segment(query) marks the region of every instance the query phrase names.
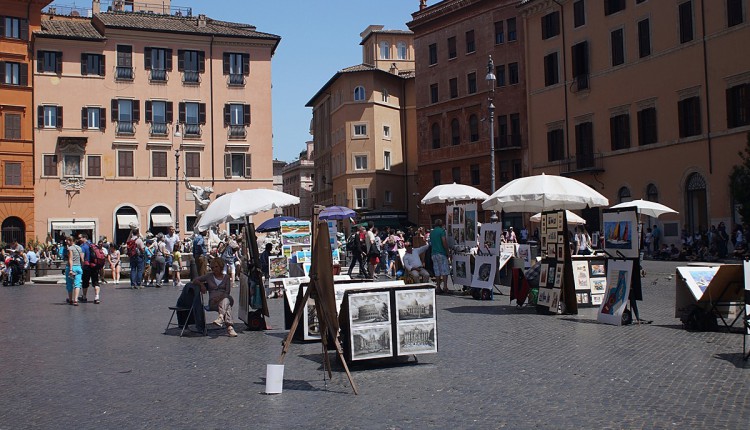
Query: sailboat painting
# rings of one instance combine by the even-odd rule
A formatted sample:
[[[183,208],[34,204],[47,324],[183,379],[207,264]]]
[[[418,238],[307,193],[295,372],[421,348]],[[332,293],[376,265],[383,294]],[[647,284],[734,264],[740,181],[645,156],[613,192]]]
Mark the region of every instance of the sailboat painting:
[[[636,211],[603,212],[604,237],[605,239],[604,248],[617,255],[618,251],[628,258],[634,258],[638,257],[637,219]]]

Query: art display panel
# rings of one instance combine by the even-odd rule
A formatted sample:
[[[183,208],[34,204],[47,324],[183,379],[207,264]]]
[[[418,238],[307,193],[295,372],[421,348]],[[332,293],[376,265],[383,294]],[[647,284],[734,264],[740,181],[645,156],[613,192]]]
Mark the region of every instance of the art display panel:
[[[437,323],[433,320],[429,321],[399,324],[397,328],[397,355],[403,355],[414,354],[437,353]]]
[[[618,251],[626,258],[639,258],[637,233],[638,229],[637,214],[635,208],[630,209],[612,210],[603,210],[603,217],[604,249],[616,256]]]
[[[597,320],[603,323],[615,325],[621,325],[623,312],[627,304],[630,289],[633,266],[633,260],[613,260],[608,262],[607,273],[607,288],[601,304],[599,308]]]
[[[677,270],[680,275],[685,281],[693,296],[696,300],[700,300],[700,299],[708,286],[720,267],[716,266],[714,267],[677,267]]]
[[[472,274],[470,268],[470,262],[471,256],[467,254],[468,255],[453,255],[452,259],[453,267],[453,283],[456,284],[466,286],[470,286],[472,281]]]
[[[492,289],[494,285],[497,259],[493,256],[475,256],[475,266],[471,286],[475,288]]]

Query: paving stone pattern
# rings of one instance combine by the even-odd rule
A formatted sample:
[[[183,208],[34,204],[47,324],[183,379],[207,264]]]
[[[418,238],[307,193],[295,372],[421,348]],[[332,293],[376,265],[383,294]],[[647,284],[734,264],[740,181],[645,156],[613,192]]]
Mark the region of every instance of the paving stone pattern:
[[[438,296],[439,353],[403,363],[352,365],[353,376],[362,394],[354,397],[341,367],[334,363],[334,380],[324,380],[320,343],[293,343],[286,360],[283,394],[264,395],[266,364],[277,364],[284,335],[282,300],[270,300],[272,331],[249,332],[238,322],[239,338],[228,338],[222,330],[211,331],[209,336],[178,337],[178,329],[162,334],[179,292],[177,288],[130,290],[126,285],[104,285],[101,304],[65,305],[63,285],[34,285],[0,288],[0,363],[0,429],[207,428],[325,428],[329,429],[520,428],[578,429],[747,428],[750,418],[750,364],[741,361],[742,335],[734,333],[696,333],[684,331],[674,315],[674,262],[647,262],[641,316],[654,321],[652,325],[616,327],[595,323],[595,309],[585,309],[575,316],[544,316],[509,304],[507,294],[492,301],[476,301],[466,296]]]

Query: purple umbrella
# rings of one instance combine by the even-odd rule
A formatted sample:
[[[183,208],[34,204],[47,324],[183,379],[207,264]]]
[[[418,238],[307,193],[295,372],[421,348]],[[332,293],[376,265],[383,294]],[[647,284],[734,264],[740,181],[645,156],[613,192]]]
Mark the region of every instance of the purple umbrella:
[[[355,217],[357,215],[355,211],[347,207],[339,206],[331,206],[322,210],[319,214],[318,218],[322,220],[332,219],[339,220]]]

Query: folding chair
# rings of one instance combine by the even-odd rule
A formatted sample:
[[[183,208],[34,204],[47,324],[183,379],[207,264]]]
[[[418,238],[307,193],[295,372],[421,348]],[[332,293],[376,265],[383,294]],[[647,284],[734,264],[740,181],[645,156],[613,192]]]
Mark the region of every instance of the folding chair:
[[[179,327],[179,320],[173,324],[172,322],[177,312],[187,312],[187,316],[186,316],[184,324],[180,333],[180,337],[182,337],[186,328],[188,327],[188,323],[193,313],[193,307],[170,306],[169,308],[172,312],[170,319],[166,328],[165,329],[165,335],[171,326]]]

